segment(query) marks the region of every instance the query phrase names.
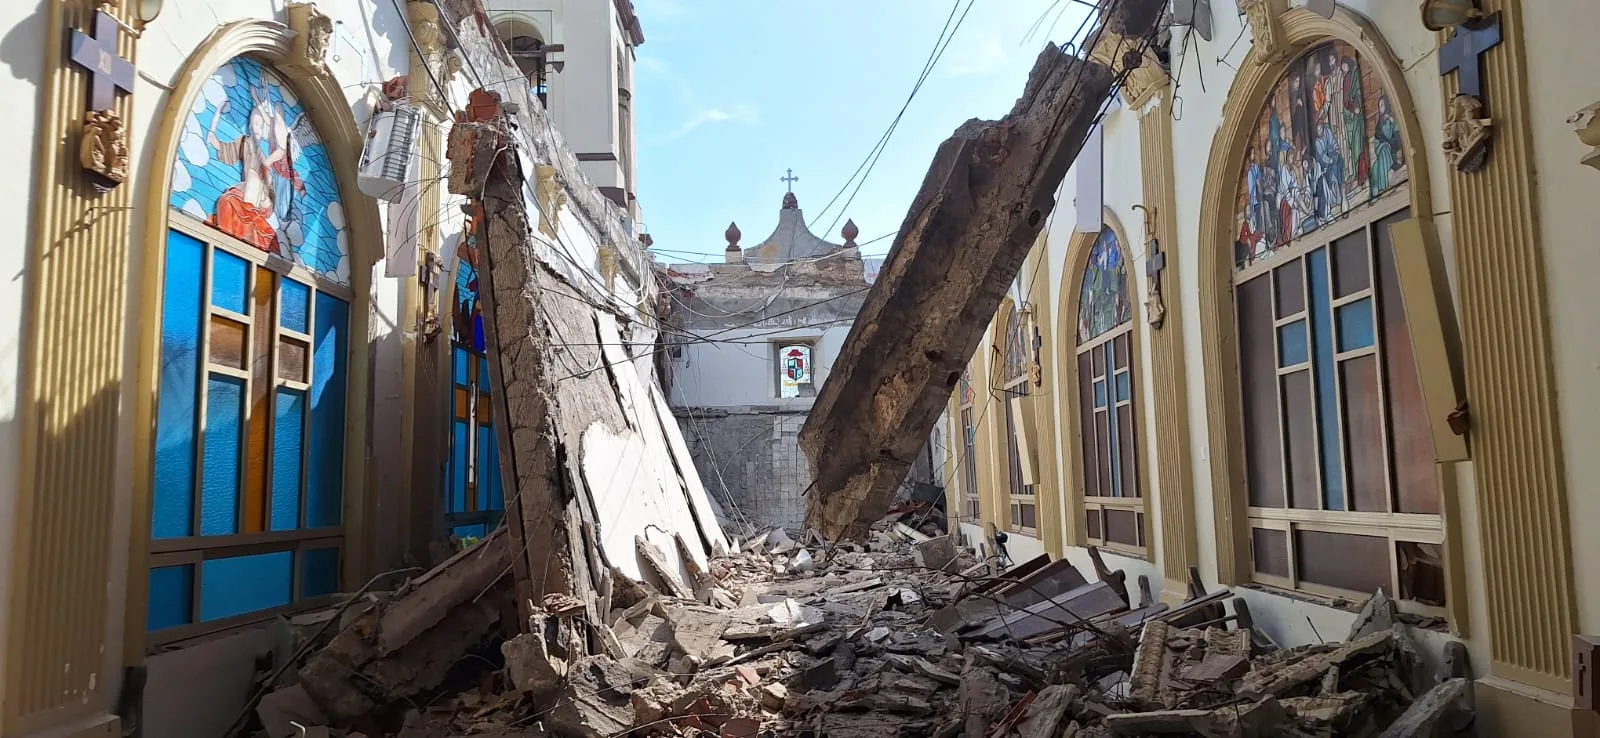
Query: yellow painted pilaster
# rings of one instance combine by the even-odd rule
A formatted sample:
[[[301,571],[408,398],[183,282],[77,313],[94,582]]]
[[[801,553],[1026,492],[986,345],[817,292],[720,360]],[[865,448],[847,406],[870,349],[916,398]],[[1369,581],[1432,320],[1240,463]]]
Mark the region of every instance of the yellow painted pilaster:
[[[1172,95],[1169,87],[1162,86],[1151,101],[1139,109],[1142,182],[1145,210],[1144,252],[1147,262],[1156,241],[1168,262],[1155,279],[1146,278],[1152,296],[1140,314],[1150,328],[1150,365],[1157,391],[1153,399],[1156,422],[1152,430],[1155,466],[1160,470],[1159,489],[1155,490],[1162,525],[1158,550],[1164,578],[1163,599],[1176,600],[1185,597],[1188,566],[1199,563],[1189,441],[1188,378],[1183,341],[1184,318],[1181,308],[1181,286],[1174,248],[1177,243],[1176,192],[1172,135]]]
[[[1461,308],[1462,347],[1471,423],[1470,438],[1480,519],[1492,675],[1570,695],[1570,644],[1576,610],[1551,338],[1536,192],[1522,0],[1486,0],[1483,10],[1501,13],[1502,43],[1483,55],[1483,87],[1495,137],[1486,167],[1474,174],[1448,171]],[[1440,78],[1446,101],[1457,94],[1457,74]]]
[[[32,232],[25,276],[25,341],[21,387],[21,447],[17,506],[4,512],[15,520],[14,536],[6,543],[11,576],[0,707],[0,735],[25,736],[69,729],[74,735],[119,735],[120,723],[111,713],[121,682],[123,647],[121,588],[109,585],[121,579],[128,560],[115,541],[126,539],[128,522],[118,507],[117,441],[124,379],[124,328],[133,182],[98,193],[77,156],[89,97],[89,74],[67,60],[68,35],[74,28],[95,35],[96,3],[86,0],[42,3],[47,33],[33,189]],[[100,37],[123,58],[136,61],[135,37],[119,28],[114,39]],[[134,109],[129,96],[117,94],[111,111],[124,122],[124,137]],[[132,15],[113,3],[108,10],[122,20]]]

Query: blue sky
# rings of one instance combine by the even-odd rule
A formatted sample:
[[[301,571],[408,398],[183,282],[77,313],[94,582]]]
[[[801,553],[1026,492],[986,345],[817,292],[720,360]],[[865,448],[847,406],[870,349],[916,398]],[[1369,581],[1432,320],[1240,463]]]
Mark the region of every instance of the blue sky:
[[[834,222],[839,206],[817,215],[867,156],[910,92],[952,7],[946,0],[635,0],[647,40],[638,50],[634,84],[640,200],[645,222],[662,261],[721,260],[727,223],[737,220],[748,247],[767,235],[775,225],[785,186],[779,179],[788,168],[794,168],[796,196],[815,232],[837,242],[844,218]],[[859,243],[897,230],[940,142],[969,117],[994,119],[1006,113],[1022,91],[1029,69],[1048,38],[1065,41],[1082,21],[1081,7],[1058,0],[977,0],[958,33],[913,102],[867,182],[844,214],[860,227]],[[866,254],[885,254],[892,238],[865,247]],[[1030,38],[1029,31],[1051,6],[1057,6]],[[1049,37],[1044,34],[1059,11],[1064,11]]]

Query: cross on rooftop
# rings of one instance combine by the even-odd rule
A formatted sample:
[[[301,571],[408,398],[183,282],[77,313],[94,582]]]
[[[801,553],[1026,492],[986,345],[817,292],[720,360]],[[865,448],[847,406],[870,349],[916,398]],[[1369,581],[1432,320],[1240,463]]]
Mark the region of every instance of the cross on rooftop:
[[[786,176],[780,178],[780,181],[787,183],[787,191],[792,193],[792,184],[800,179],[792,174],[792,168],[789,169],[786,169]]]
[[[118,29],[120,24],[104,10],[96,12],[93,36],[74,29],[72,36],[71,60],[88,71],[91,78],[89,110],[109,110],[114,103],[116,90],[126,93],[133,92],[135,69],[133,64],[117,54]]]

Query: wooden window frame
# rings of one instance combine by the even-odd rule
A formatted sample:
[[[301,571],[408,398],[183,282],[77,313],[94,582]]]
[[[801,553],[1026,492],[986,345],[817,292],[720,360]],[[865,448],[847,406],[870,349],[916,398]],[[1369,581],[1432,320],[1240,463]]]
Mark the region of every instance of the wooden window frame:
[[[1026,484],[1022,466],[1029,462],[1023,456],[1025,450],[1017,435],[1024,432],[1022,426],[1027,420],[1016,412],[1011,401],[1013,397],[1029,397],[1029,379],[1025,372],[1022,376],[1009,379],[1003,387],[1002,398],[1006,421],[1008,515],[1007,531],[1035,537],[1039,535],[1037,484]],[[1034,525],[1025,525],[1023,511],[1031,506],[1034,517]]]
[[[960,482],[966,506],[964,513],[972,522],[981,523],[981,513],[982,507],[976,456],[977,428],[974,405],[975,394],[971,389],[969,376],[964,375],[961,381],[963,386],[958,389],[958,420],[962,429],[961,451],[958,457],[960,466]]]
[[[1385,540],[1389,562],[1387,592],[1406,612],[1446,618],[1449,605],[1432,605],[1402,598],[1397,548],[1404,543],[1443,545],[1446,530],[1442,514],[1328,510],[1321,470],[1327,462],[1320,448],[1316,448],[1318,509],[1291,507],[1286,486],[1284,509],[1246,505],[1246,545],[1250,546],[1251,565],[1248,572],[1253,582],[1275,588],[1360,601],[1371,594],[1301,580],[1295,533],[1304,531],[1368,536]],[[1384,365],[1384,328],[1378,288],[1377,230],[1386,220],[1412,205],[1409,181],[1355,207],[1334,222],[1302,235],[1231,272],[1235,330],[1240,332],[1237,291],[1242,284],[1260,278],[1268,279],[1273,331],[1270,338],[1275,364],[1281,364],[1280,327],[1310,318],[1310,281],[1303,282],[1304,304],[1299,312],[1283,318],[1276,316],[1277,288],[1272,272],[1323,248],[1329,256],[1328,289],[1330,315],[1336,315],[1340,306],[1370,298],[1373,304],[1374,345],[1344,352],[1334,345],[1336,407],[1344,414],[1344,383],[1337,370],[1338,362],[1372,355],[1380,368]],[[1339,297],[1334,289],[1333,248],[1340,239],[1363,232],[1367,239],[1367,286]],[[1253,530],[1282,531],[1288,577],[1257,572]],[[1383,376],[1378,384],[1382,414],[1383,452],[1387,474],[1384,492],[1392,510],[1395,505],[1396,486],[1388,376]],[[1344,503],[1349,507],[1350,454],[1346,428],[1341,424],[1340,471],[1345,486]],[[1288,470],[1284,401],[1281,392],[1276,393],[1280,463]],[[1302,371],[1316,372],[1313,361],[1278,368],[1276,376]],[[1242,371],[1236,370],[1232,381],[1238,382],[1241,403],[1233,411],[1243,416],[1245,392]],[[1241,341],[1235,341],[1235,365],[1242,367]],[[1319,410],[1312,403],[1313,425]],[[1302,268],[1302,278],[1309,280],[1309,273]]]
[[[1086,524],[1085,539],[1089,544],[1135,558],[1145,559],[1149,557],[1148,505],[1145,480],[1141,472],[1142,446],[1140,442],[1143,424],[1137,399],[1138,378],[1133,343],[1136,337],[1131,319],[1075,347],[1074,360],[1090,352],[1112,345],[1111,353],[1115,353],[1114,340],[1126,336],[1129,344],[1127,369],[1117,370],[1114,358],[1108,360],[1104,377],[1106,382],[1108,427],[1116,422],[1116,412],[1123,407],[1129,407],[1133,437],[1124,441],[1133,444],[1135,478],[1132,485],[1137,494],[1118,497],[1089,494],[1087,476],[1082,480],[1081,493],[1085,518],[1091,514],[1100,516],[1099,536],[1094,536]],[[1138,545],[1110,540],[1105,520],[1107,511],[1125,511],[1135,515]],[[1121,374],[1127,374],[1130,390],[1127,400],[1116,399],[1116,377]],[[1081,457],[1086,451],[1081,434],[1077,450],[1080,456],[1079,467],[1086,468]],[[1094,383],[1099,378],[1078,376],[1076,381]],[[1095,433],[1095,428],[1080,428],[1080,434]],[[1104,459],[1103,463],[1118,464],[1118,459]],[[1090,413],[1099,414],[1102,409],[1090,407]]]
[[[341,507],[341,525],[315,528],[305,527],[307,512],[305,494],[309,487],[310,463],[302,463],[300,526],[296,529],[209,536],[200,535],[202,480],[197,479],[191,513],[194,535],[176,538],[151,538],[146,573],[170,566],[192,565],[190,623],[145,633],[146,648],[154,653],[179,642],[209,636],[270,620],[280,615],[316,609],[335,601],[335,594],[301,597],[300,552],[336,547],[342,560],[347,554],[345,517]],[[254,294],[259,267],[276,274],[280,285],[273,295],[272,315],[266,320],[276,337],[289,337],[308,345],[303,382],[278,377],[280,340],[272,340],[267,379],[273,390],[283,387],[310,393],[315,364],[313,335],[282,327],[279,318],[282,307],[282,281],[290,278],[308,287],[307,327],[315,331],[316,297],[320,291],[350,304],[351,313],[359,307],[352,289],[284,257],[268,254],[181,211],[169,210],[168,229],[197,239],[205,249],[201,304],[202,327],[197,346],[199,371],[195,417],[203,420],[207,410],[207,377],[215,373],[245,382],[244,397],[250,397],[255,383],[248,360],[243,370],[214,363],[211,359],[209,323],[213,315],[245,324],[245,355],[251,358],[258,325],[256,317],[221,308],[212,303],[212,277],[216,250],[241,259],[253,267],[248,278],[246,295]],[[203,561],[286,551],[296,554],[291,565],[291,601],[286,605],[209,621],[200,621]],[[239,520],[243,520],[247,463],[240,470]],[[249,428],[254,407],[246,401],[241,418],[242,427]],[[197,459],[204,459],[204,438],[197,436],[194,448]],[[271,439],[276,418],[267,417],[265,434]],[[341,474],[341,505],[349,493]],[[263,461],[270,476],[273,461],[270,452]],[[302,430],[308,441],[312,424],[307,418]],[[196,462],[196,475],[203,474],[203,463]],[[343,586],[343,566],[336,576]]]

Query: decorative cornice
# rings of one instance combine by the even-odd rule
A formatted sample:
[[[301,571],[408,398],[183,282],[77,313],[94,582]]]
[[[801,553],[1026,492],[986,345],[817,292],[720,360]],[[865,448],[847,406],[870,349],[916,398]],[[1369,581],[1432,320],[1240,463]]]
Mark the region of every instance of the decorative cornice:
[[[333,32],[333,24],[330,18],[319,11],[313,3],[290,2],[285,9],[287,25],[293,34],[283,66],[311,74],[327,73],[326,57]]]
[[[1238,0],[1238,7],[1244,14],[1252,33],[1253,47],[1261,52],[1260,61],[1277,61],[1287,54],[1287,41],[1282,22],[1283,15],[1287,12],[1287,0]]]
[[[1111,68],[1114,74],[1122,78],[1122,94],[1130,107],[1141,108],[1153,94],[1169,85],[1171,77],[1150,48],[1140,49],[1141,39],[1126,37],[1104,26],[1097,33],[1092,44],[1091,58]]]

